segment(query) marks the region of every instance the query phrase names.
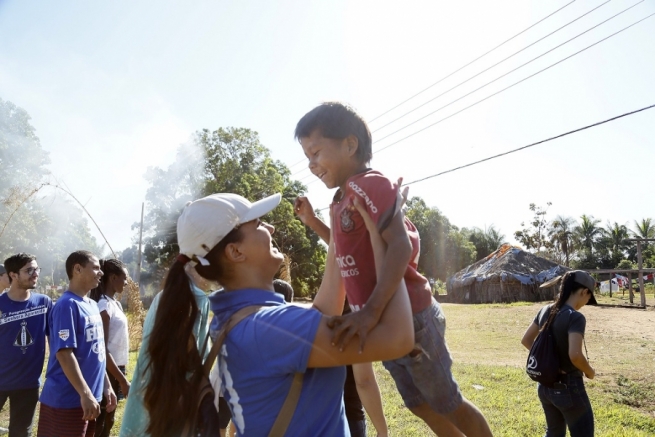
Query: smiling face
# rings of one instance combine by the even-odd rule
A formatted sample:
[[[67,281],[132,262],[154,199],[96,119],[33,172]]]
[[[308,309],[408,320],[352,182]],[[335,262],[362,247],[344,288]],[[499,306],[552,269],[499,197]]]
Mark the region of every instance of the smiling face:
[[[240,230],[243,236],[242,240],[238,243],[239,249],[247,258],[252,263],[268,270],[269,269],[273,272],[272,275],[276,273],[284,259],[283,255],[273,244],[272,234],[276,231],[274,227],[258,219],[242,224]]]
[[[363,165],[359,163],[356,157],[357,143],[357,139],[351,136],[342,140],[326,138],[317,130],[315,130],[307,137],[303,137],[299,140],[305,154],[309,161],[308,166],[311,172],[321,180],[329,189],[339,187],[343,188],[348,179],[359,171]]]
[[[87,291],[97,287],[103,274],[100,266],[99,261],[96,257],[91,257],[84,266],[77,264],[74,268],[75,273],[77,276],[77,280],[81,287]]]
[[[38,281],[39,275],[40,270],[36,261],[34,260],[25,264],[18,272],[18,274],[12,272],[12,284],[19,289],[26,290],[35,289]]]

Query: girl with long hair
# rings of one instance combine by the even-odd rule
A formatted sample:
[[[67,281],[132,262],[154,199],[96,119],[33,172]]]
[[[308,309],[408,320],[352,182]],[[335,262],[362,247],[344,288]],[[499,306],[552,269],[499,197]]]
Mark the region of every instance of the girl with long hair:
[[[129,343],[128,322],[120,301],[115,297],[122,293],[127,282],[127,271],[123,262],[116,259],[101,259],[99,262],[103,275],[98,286],[90,291],[89,297],[97,302],[103,324],[107,364],[107,373],[113,389],[119,401],[129,395],[130,384],[126,377],[126,367],[129,357]],[[96,420],[95,437],[108,437],[114,424],[114,418],[115,410],[107,413],[105,409],[106,399],[103,398],[100,415]]]
[[[597,305],[594,293],[596,283],[593,277],[584,271],[577,270],[565,273],[561,279],[560,291],[555,303],[544,306],[539,312],[523,336],[521,342],[529,351],[539,332],[552,328],[560,365],[559,381],[550,386],[538,384],[538,394],[545,414],[547,426],[546,437],[564,436],[568,427],[571,437],[586,437],[594,435],[594,420],[592,408],[583,381],[583,375],[590,379],[594,379],[595,371],[582,351],[586,324],[586,318],[578,311],[586,304]]]
[[[180,253],[168,272],[147,347],[149,380],[144,389],[144,403],[149,417],[145,433],[154,436],[177,436],[197,404],[195,395],[202,376],[202,360],[190,343],[198,310],[185,269],[188,265],[205,279],[220,283],[225,291],[211,295],[211,305],[219,328],[231,323],[233,315],[245,307],[258,306],[258,311],[246,317],[229,332],[219,353],[218,362],[223,394],[229,404],[239,436],[267,436],[273,426],[298,372],[303,378],[297,406],[288,424],[287,435],[320,435],[349,436],[343,403],[343,386],[346,374],[344,365],[396,358],[410,352],[414,343],[411,311],[404,283],[389,303],[379,323],[370,332],[363,350],[354,341],[341,350],[333,345],[331,316],[341,314],[345,295],[333,247],[329,246],[324,278],[311,310],[286,304],[282,296],[274,293],[273,281],[283,261],[283,255],[273,246],[274,227],[259,220],[279,204],[281,196],[276,194],[253,203],[238,195],[221,193],[205,197],[187,205],[179,218],[177,231]]]

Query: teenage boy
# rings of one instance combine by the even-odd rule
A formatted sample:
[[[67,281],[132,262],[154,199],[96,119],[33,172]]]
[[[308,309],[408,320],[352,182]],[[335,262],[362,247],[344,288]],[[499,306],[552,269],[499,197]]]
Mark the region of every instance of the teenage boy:
[[[351,108],[337,102],[329,102],[320,105],[305,115],[296,126],[295,135],[309,161],[309,168],[329,189],[338,188],[330,208],[332,239],[328,227],[313,214],[303,214],[307,198],[298,198],[295,208],[305,223],[333,246],[353,313],[333,319],[334,342],[342,345],[348,343],[355,335],[359,337],[360,347],[364,347],[367,333],[374,327],[401,280],[405,280],[413,310],[416,348],[403,358],[383,363],[394,379],[406,406],[440,436],[450,435],[491,436],[491,431],[482,413],[469,401],[463,397],[451,372],[452,360],[445,342],[445,317],[439,305],[433,297],[427,279],[418,273],[419,235],[413,224],[398,211],[402,202],[398,186],[379,172],[368,168],[372,155],[372,140],[370,130],[362,118]],[[387,251],[382,263],[379,282],[377,280],[370,238],[360,215],[353,206],[354,199],[359,199],[375,222],[387,246]]]
[[[0,369],[0,410],[4,407],[6,400],[10,400],[10,410],[9,433],[10,437],[24,437],[31,436],[31,430],[38,397],[44,360],[48,327],[47,318],[52,306],[52,300],[46,295],[31,292],[36,288],[40,270],[35,256],[24,253],[19,253],[6,259],[4,264],[10,283],[8,291],[0,296],[0,354],[2,358],[2,365]]]
[[[96,302],[86,296],[89,291],[98,286],[102,273],[97,257],[87,251],[76,251],[70,255],[66,261],[66,271],[70,282],[68,290],[59,298],[53,308],[49,319],[51,335],[50,342],[50,354],[44,387],[40,398],[41,402],[38,431],[38,436],[49,437],[56,436],[93,437],[95,428],[95,420],[100,413],[100,402],[104,393],[108,400],[106,409],[109,413],[116,408],[116,397],[106,374],[106,358],[103,325]]]

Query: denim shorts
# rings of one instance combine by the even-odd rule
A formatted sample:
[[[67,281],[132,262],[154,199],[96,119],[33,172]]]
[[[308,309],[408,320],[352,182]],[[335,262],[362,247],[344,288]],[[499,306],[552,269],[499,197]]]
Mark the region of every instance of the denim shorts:
[[[413,316],[413,320],[415,332],[415,349],[409,354],[401,358],[383,363],[393,378],[407,408],[414,408],[426,403],[436,412],[442,414],[450,413],[459,407],[463,401],[460,389],[451,372],[452,359],[445,341],[446,318],[441,308],[434,298],[430,306]]]

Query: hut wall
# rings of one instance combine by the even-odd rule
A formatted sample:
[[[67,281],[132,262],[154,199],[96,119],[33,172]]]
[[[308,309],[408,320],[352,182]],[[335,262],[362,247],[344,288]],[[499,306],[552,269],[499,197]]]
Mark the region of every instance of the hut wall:
[[[556,287],[540,288],[538,284],[523,284],[518,281],[502,281],[495,278],[490,280],[478,282],[476,281],[465,287],[458,288],[451,291],[449,301],[457,303],[507,303],[519,301],[535,302],[552,300],[557,292]]]

